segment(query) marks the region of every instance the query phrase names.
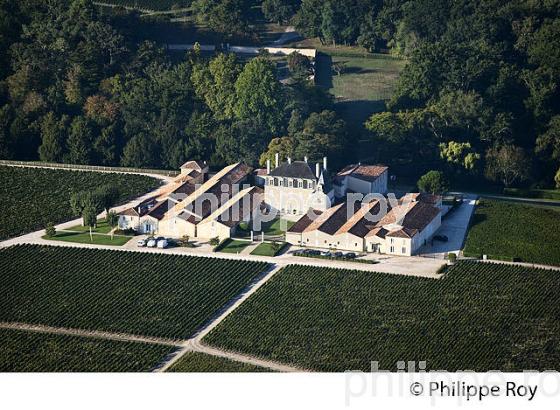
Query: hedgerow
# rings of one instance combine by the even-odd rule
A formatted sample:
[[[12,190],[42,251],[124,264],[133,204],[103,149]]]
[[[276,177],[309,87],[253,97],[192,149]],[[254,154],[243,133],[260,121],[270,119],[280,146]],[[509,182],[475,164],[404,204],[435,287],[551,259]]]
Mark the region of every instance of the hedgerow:
[[[28,245],[0,249],[0,321],[50,325],[52,326],[126,333],[175,339],[187,339],[244,288],[252,280],[268,267],[267,263],[185,256],[106,250]]]
[[[111,185],[118,188],[119,202],[123,202],[140,196],[159,186],[160,182],[156,179],[140,175],[47,169],[11,167],[0,166],[0,233],[0,240],[45,228],[49,222],[58,223],[69,220],[73,217],[69,202],[71,193],[96,188],[103,185]]]
[[[370,370],[372,361],[377,361],[381,369],[396,371],[398,361],[426,361],[427,370],[473,370],[478,371],[499,370],[508,371],[560,369],[560,271],[555,271],[479,262],[460,262],[450,267],[443,279],[437,279],[292,265],[279,272],[203,340],[211,345],[309,369],[325,371]]]

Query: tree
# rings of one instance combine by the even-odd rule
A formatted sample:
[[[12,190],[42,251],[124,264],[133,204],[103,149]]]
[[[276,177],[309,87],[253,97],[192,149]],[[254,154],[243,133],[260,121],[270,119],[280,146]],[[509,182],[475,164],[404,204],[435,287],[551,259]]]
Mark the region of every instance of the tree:
[[[86,118],[82,116],[78,116],[71,122],[68,138],[66,142],[67,148],[67,153],[65,157],[66,162],[74,164],[90,164],[93,160],[93,153],[92,149],[93,141],[93,130]]]
[[[123,151],[123,155],[121,161],[121,165],[127,167],[147,168],[157,166],[159,161],[158,154],[158,149],[152,138],[143,133],[141,133],[136,135],[128,142]]]
[[[557,189],[560,188],[560,167],[556,173],[555,178],[555,185]]]
[[[439,171],[432,170],[421,176],[417,183],[418,188],[423,192],[434,194],[443,194],[449,190],[449,183],[447,179],[443,173]]]
[[[288,22],[295,13],[299,4],[299,0],[264,0],[261,7],[264,15],[266,19],[280,24]]]
[[[113,234],[116,227],[117,229],[119,222],[119,216],[117,213],[113,211],[109,211],[106,216],[106,220],[108,224],[111,228],[111,239],[113,239]]]
[[[103,185],[94,190],[93,194],[95,202],[101,206],[105,211],[108,214],[111,207],[113,207],[117,202],[119,198],[119,191],[118,187],[111,185]]]
[[[310,59],[306,56],[299,53],[300,52],[295,51],[288,55],[287,60],[289,70],[293,78],[297,81],[302,81],[307,80],[312,71],[312,67]]]
[[[45,235],[50,238],[56,236],[56,230],[55,225],[51,222],[49,222],[46,227],[45,231]]]
[[[39,157],[41,161],[52,162],[59,162],[62,160],[64,151],[64,142],[66,127],[67,117],[64,117],[59,121],[53,112],[50,112],[44,116],[41,125],[41,138],[42,142],[39,148]]]
[[[241,67],[234,53],[229,54],[219,54],[208,63],[208,65],[198,64],[194,67],[191,77],[197,95],[203,99],[214,114],[214,117],[218,119],[230,119],[234,117],[234,109],[236,101],[236,96],[235,83],[241,71]]]
[[[446,143],[439,143],[440,153],[440,157],[448,163],[459,166],[467,170],[472,171],[480,159],[480,155],[472,150],[470,143],[461,143],[453,141]]]
[[[82,210],[83,225],[89,227],[90,239],[93,243],[93,238],[92,229],[96,227],[97,221],[97,214],[96,210],[94,206],[88,205]]]
[[[271,61],[263,57],[257,57],[248,62],[244,67],[235,84],[237,102],[234,109],[237,117],[243,120],[254,119],[273,134],[280,130],[283,118],[281,109],[282,101],[282,89],[275,75],[275,68]]]
[[[325,110],[319,113],[311,113],[309,117],[305,120],[302,131],[294,135],[296,142],[294,155],[299,158],[307,156],[310,161],[319,161],[325,156],[330,157],[333,167],[344,165],[348,152],[348,136],[345,122],[337,117],[334,111]]]
[[[272,167],[276,166],[275,165],[275,157],[278,152],[281,161],[289,157],[294,157],[295,146],[296,142],[294,138],[290,137],[282,137],[278,138],[273,138],[270,142],[266,151],[262,153],[259,160],[259,164],[262,166],[266,166],[268,159]]]
[[[251,2],[244,0],[195,0],[192,5],[198,22],[205,25],[214,31],[229,36],[236,34],[245,34],[249,32],[249,22]]]
[[[500,182],[506,187],[511,186],[514,182],[528,179],[530,168],[527,158],[522,148],[511,145],[504,145],[490,148],[486,153],[486,162],[485,175],[490,179],[494,181]]]

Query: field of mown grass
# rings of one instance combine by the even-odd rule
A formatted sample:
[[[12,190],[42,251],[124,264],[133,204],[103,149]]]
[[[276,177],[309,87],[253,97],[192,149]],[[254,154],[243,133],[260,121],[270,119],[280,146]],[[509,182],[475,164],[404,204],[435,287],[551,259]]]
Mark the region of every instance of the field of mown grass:
[[[441,280],[356,271],[290,265],[278,273],[205,338],[204,343],[304,368],[323,371],[370,370],[372,361],[378,361],[381,369],[396,371],[398,361],[426,361],[427,369],[482,371],[560,370],[560,271],[478,262],[461,262],[449,269]]]
[[[93,189],[108,184],[119,188],[119,202],[123,202],[140,196],[158,187],[161,183],[156,179],[140,175],[105,173],[85,171],[78,171],[0,166],[0,233],[0,240],[6,239],[44,228],[49,222],[60,223],[73,218],[69,202],[71,192]]]
[[[156,367],[174,348],[167,346],[133,342],[124,342],[63,335],[46,334],[42,333],[7,329],[0,329],[0,372],[144,372],[149,371]]]
[[[266,372],[270,370],[260,367],[251,365],[246,363],[236,362],[225,358],[213,356],[197,352],[189,352],[179,359],[177,363],[169,369],[169,372]]]
[[[29,245],[21,245],[13,247],[0,249],[0,321],[48,325],[52,326],[126,333],[175,339],[185,339],[189,337],[268,267],[267,263],[173,255],[107,250]]]
[[[496,200],[482,199],[476,209],[471,221],[471,225],[468,233],[464,252],[465,256],[475,256],[479,257],[484,254],[488,255],[491,259],[510,260],[514,259],[525,262],[560,266],[560,209],[552,209]]]

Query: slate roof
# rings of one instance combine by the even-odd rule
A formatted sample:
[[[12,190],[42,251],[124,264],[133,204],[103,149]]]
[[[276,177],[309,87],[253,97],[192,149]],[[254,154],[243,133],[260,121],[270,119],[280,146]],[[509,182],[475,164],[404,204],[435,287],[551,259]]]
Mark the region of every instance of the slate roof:
[[[286,162],[281,164],[270,172],[270,176],[281,177],[296,178],[317,180],[311,167],[308,162],[302,161],[294,161],[290,163]]]

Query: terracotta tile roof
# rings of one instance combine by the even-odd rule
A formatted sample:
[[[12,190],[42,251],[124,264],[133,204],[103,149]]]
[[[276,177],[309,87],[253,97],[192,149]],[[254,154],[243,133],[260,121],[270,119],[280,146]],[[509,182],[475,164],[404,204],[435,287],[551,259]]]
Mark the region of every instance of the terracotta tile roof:
[[[311,210],[311,214],[315,214],[315,217],[310,217],[309,212],[308,212],[304,215],[290,228],[289,228],[287,232],[294,233],[301,233],[305,231],[307,227],[317,219],[322,213],[322,211],[316,210]]]
[[[333,214],[339,210],[344,206],[344,204],[340,204],[326,210],[307,227],[303,232],[307,232],[312,231],[317,229],[330,218]]]
[[[200,161],[193,160],[189,161],[180,166],[181,169],[193,169],[198,171],[202,171],[207,166],[204,162]]]
[[[336,233],[336,235],[342,234],[348,232],[355,234],[353,235],[363,236],[359,234],[365,230],[364,236],[369,230],[366,225],[373,225],[375,224],[365,219],[365,215],[369,212],[373,210],[374,214],[376,212],[374,208],[379,208],[379,201],[375,200],[360,206],[360,204],[356,203],[357,207],[357,211],[344,223]]]
[[[227,226],[232,227],[236,226],[239,222],[243,221],[247,217],[249,217],[254,210],[261,205],[264,199],[264,190],[258,187],[252,187],[248,192],[240,197],[236,203],[239,203],[238,209],[232,218],[233,208],[233,203],[222,213],[215,220]],[[250,203],[246,203],[247,199]]]
[[[374,181],[381,175],[388,170],[388,167],[380,165],[371,165],[353,164],[355,165],[350,165],[342,169],[336,176],[335,180],[340,181],[344,179],[345,177],[350,176],[370,182]]]

